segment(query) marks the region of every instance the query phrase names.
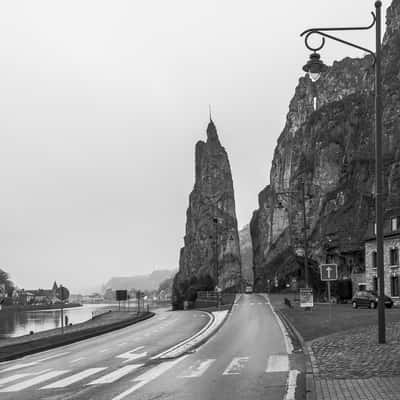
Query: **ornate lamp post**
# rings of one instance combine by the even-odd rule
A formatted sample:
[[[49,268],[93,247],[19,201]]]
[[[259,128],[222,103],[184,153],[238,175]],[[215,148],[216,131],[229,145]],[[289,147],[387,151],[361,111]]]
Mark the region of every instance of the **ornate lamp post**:
[[[383,232],[383,179],[382,146],[382,100],[381,51],[381,22],[382,18],[381,13],[382,1],[375,1],[375,13],[371,12],[374,21],[368,26],[362,27],[311,28],[300,34],[305,40],[306,47],[313,52],[303,70],[309,73],[311,79],[314,81],[318,80],[321,74],[325,71],[326,67],[321,60],[317,52],[323,48],[325,44],[325,37],[344,44],[364,51],[370,54],[374,57],[375,76],[375,153],[376,163],[375,167],[376,181],[376,228],[377,250],[377,271],[379,288],[378,303],[378,343],[386,343],[385,334],[384,286]],[[368,30],[374,27],[375,25],[376,47],[375,52],[327,33],[328,32],[349,31]],[[320,46],[314,47],[309,44],[309,37],[315,34],[319,35],[323,38]]]

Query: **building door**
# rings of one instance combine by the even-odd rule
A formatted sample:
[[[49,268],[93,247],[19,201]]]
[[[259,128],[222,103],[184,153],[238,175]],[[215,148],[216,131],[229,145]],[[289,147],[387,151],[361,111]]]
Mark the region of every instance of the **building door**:
[[[391,296],[394,297],[398,297],[399,295],[399,279],[397,275],[395,276],[391,276]]]
[[[376,276],[374,276],[373,279],[373,290],[374,292],[378,292],[378,280]]]

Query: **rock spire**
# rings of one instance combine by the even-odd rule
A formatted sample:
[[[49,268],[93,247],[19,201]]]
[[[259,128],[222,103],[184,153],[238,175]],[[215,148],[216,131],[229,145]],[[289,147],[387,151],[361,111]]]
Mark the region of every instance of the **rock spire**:
[[[233,290],[239,287],[241,270],[240,251],[232,176],[228,156],[219,139],[216,127],[210,116],[210,121],[207,128],[207,140],[197,142],[195,150],[195,180],[194,187],[189,197],[189,206],[186,213],[186,231],[184,239],[184,247],[180,250],[179,270],[174,280],[174,291],[173,300],[177,307],[181,306],[184,300],[194,301],[196,290],[214,290],[216,286],[224,290],[231,288]]]

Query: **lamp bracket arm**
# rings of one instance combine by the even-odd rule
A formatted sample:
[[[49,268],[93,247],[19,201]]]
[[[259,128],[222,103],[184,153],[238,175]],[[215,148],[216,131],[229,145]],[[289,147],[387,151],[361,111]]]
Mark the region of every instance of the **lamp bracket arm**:
[[[366,52],[370,54],[374,57],[374,65],[376,60],[376,56],[374,52],[369,49],[363,47],[329,34],[325,32],[330,32],[362,30],[368,30],[372,28],[376,23],[376,18],[375,13],[371,12],[373,19],[372,23],[368,26],[364,27],[347,27],[325,28],[312,28],[305,31],[301,33],[301,37],[305,36],[305,44],[308,49],[312,51],[316,52],[320,50],[324,47],[325,43],[325,38],[327,38]],[[319,34],[322,38],[321,44],[319,46],[315,47],[309,44],[309,37],[314,34]]]

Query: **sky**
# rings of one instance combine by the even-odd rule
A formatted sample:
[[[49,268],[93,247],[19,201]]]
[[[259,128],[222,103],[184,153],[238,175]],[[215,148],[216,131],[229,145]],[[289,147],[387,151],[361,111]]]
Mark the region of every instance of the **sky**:
[[[317,26],[369,25],[375,1],[355,0],[309,0],[305,1],[231,0],[70,0],[0,1],[0,265],[20,288],[49,288],[55,279],[75,292],[99,286],[111,277],[146,274],[156,269],[176,269],[183,240],[188,197],[194,183],[194,149],[196,141],[205,139],[210,104],[221,142],[228,152],[233,175],[239,228],[248,223],[257,205],[258,192],[269,183],[269,171],[276,142],[284,126],[289,103],[309,55],[299,34],[304,29]],[[321,54],[326,64],[347,56],[363,56],[359,51],[328,41]],[[373,49],[374,31],[346,33],[345,37]]]

